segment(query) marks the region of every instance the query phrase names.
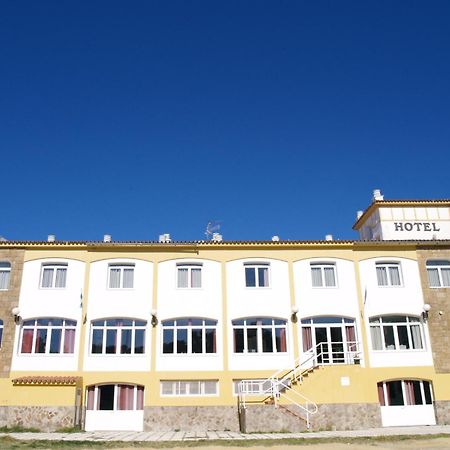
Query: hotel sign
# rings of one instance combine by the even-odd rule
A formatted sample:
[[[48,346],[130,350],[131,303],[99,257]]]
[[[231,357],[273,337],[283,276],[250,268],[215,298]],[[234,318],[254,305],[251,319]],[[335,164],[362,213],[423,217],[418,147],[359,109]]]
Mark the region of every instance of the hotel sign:
[[[394,222],[395,231],[408,231],[406,232],[415,231],[421,231],[440,232],[440,227],[434,222]]]

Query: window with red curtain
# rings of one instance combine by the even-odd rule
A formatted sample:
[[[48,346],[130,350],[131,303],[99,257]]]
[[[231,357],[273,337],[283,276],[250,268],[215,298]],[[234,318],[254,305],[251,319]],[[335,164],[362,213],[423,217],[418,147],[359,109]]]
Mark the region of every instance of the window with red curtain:
[[[305,352],[311,350],[313,345],[312,342],[312,336],[311,327],[302,327],[302,333],[303,351]]]

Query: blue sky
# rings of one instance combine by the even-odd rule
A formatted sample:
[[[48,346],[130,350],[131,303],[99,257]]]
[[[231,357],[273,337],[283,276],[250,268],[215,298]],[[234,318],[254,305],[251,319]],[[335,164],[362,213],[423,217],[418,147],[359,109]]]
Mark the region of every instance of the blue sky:
[[[0,6],[0,171],[3,190],[0,218],[0,234],[12,240],[44,240],[50,232],[62,240],[98,240],[107,232],[116,240],[153,240],[166,231],[176,240],[202,240],[208,220],[221,220],[224,240],[265,240],[276,234],[283,239],[323,239],[328,232],[340,239],[357,238],[352,228],[357,210],[369,206],[373,188],[381,188],[386,199],[449,198],[450,88],[450,1],[226,1],[24,1],[4,0]]]

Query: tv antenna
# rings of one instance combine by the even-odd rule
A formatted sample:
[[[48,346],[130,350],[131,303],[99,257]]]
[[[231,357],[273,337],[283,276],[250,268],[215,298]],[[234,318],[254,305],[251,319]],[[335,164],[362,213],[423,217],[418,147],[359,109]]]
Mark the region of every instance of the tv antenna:
[[[223,221],[216,220],[212,220],[207,223],[205,234],[208,240],[212,239],[213,235],[219,231],[221,226],[221,222]]]

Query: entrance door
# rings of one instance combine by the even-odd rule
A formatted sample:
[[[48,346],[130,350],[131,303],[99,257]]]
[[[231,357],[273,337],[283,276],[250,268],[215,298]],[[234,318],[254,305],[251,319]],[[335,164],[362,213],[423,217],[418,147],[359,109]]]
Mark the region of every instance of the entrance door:
[[[342,327],[327,326],[325,327],[315,327],[315,335],[318,357],[318,363],[322,364],[345,363],[345,357],[343,341]]]

